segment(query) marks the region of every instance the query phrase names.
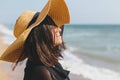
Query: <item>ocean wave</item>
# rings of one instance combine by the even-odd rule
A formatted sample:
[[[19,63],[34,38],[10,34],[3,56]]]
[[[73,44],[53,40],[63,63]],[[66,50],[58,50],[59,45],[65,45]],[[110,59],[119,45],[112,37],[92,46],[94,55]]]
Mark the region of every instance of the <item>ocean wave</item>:
[[[75,55],[74,55],[70,49],[66,49],[68,50],[64,51],[64,59],[60,61],[65,68],[71,71],[71,73],[79,75],[82,75],[87,78],[94,80],[120,80],[120,73],[118,72],[116,72],[110,69],[102,67],[96,67],[92,65],[90,65],[84,62],[85,61],[81,59]]]
[[[13,35],[13,31],[7,28],[8,27],[1,24],[0,25],[0,31],[3,35],[3,41],[7,44],[11,44],[15,39],[15,37]]]
[[[68,32],[65,32],[65,37],[74,37],[75,38],[79,36],[79,38],[86,37],[92,37],[99,36],[99,33],[95,32],[89,33],[91,32],[82,32],[78,31],[80,32],[70,32],[73,34],[68,35],[70,34],[67,35],[66,33]],[[78,35],[78,33],[79,33],[79,34]]]

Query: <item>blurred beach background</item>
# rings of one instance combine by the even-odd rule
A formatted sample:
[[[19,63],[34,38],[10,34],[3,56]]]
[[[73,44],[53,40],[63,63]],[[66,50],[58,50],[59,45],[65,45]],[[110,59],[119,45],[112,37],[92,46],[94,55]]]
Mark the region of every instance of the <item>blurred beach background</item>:
[[[120,53],[120,44],[119,46],[120,40],[120,25],[65,25],[64,32],[64,39],[65,43],[67,46],[67,50],[64,51],[64,59],[60,61],[66,69],[70,70],[72,74],[78,75],[82,75],[86,78],[94,80],[120,80],[120,57],[119,59]],[[0,33],[2,34],[0,37],[2,36],[4,43],[8,45],[9,44],[15,40],[15,39],[12,33],[13,29],[12,26],[14,25],[0,25]],[[17,71],[22,70],[22,72],[25,64],[25,63],[19,67],[18,67]],[[11,64],[7,63],[10,66],[5,66],[2,68],[9,68],[10,71],[11,67]],[[23,72],[19,73],[16,73],[20,76],[21,75],[22,77],[23,73]],[[15,73],[16,71],[12,72],[7,74]],[[1,49],[3,46],[4,45],[1,45]],[[80,80],[79,78],[76,80]],[[15,78],[15,75],[11,75],[14,76]],[[18,80],[17,78],[16,80]]]
[[[120,1],[119,0],[109,1],[108,0],[104,1],[105,0],[97,1],[93,0],[89,1],[85,0],[73,0],[75,1],[70,0],[66,0],[67,3],[70,10],[71,16],[71,22],[69,25],[65,25],[64,30],[64,36],[63,36],[65,44],[66,44],[67,48],[63,53],[64,57],[64,59],[60,61],[64,68],[70,70],[71,74],[70,75],[71,80],[120,80],[120,28],[120,14],[119,5]],[[39,11],[47,1],[48,0],[42,1],[43,0],[38,1],[34,1],[35,4],[33,4],[33,1],[23,0],[19,1],[13,0],[13,2],[5,0],[4,1],[0,1],[0,11],[1,9],[0,18],[0,56],[8,46],[9,45],[16,39],[13,35],[13,30],[15,22],[20,13],[25,10],[35,10]],[[12,71],[12,63],[4,62],[5,61],[0,61],[0,80],[22,80],[24,74],[24,70],[26,59],[22,64],[15,69],[15,71]],[[80,5],[79,10],[77,10],[77,9]],[[38,6],[39,4],[40,8],[39,10]],[[40,5],[40,1],[41,3],[43,5]],[[30,6],[33,5],[35,6]]]

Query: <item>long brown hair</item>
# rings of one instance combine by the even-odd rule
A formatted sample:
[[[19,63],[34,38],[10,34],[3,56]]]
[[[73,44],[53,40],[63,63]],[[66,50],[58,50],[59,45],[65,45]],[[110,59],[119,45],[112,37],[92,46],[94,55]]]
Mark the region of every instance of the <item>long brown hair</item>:
[[[24,50],[23,53],[26,54],[27,54],[28,58],[34,62],[37,63],[39,63],[39,61],[46,65],[47,66],[52,66],[58,61],[59,57],[62,57],[61,53],[62,49],[65,49],[64,45],[62,44],[55,46],[53,45],[53,41],[51,35],[51,27],[55,27],[54,26],[48,25],[39,25],[38,27],[34,28],[28,37],[26,41],[24,46]]]
[[[41,63],[47,66],[51,66],[55,65],[58,61],[58,60],[61,56],[62,59],[62,56],[61,51],[65,49],[64,41],[62,44],[55,46],[53,44],[53,40],[51,36],[52,32],[51,34],[51,28],[56,27],[58,26],[54,23],[54,21],[50,18],[51,17],[47,15],[46,17],[39,25],[32,29],[32,30],[25,42],[22,55],[21,55],[16,63],[17,66],[17,64],[21,59],[22,57],[27,56],[29,60],[30,60],[35,63]],[[63,30],[64,26],[60,27],[62,28],[61,37],[63,34]]]

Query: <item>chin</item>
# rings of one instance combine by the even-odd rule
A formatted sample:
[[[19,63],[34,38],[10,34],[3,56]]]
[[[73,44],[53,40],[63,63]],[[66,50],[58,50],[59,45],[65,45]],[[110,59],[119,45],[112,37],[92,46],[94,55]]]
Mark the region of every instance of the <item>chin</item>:
[[[62,44],[62,42],[58,43],[56,43],[55,46],[58,46]]]

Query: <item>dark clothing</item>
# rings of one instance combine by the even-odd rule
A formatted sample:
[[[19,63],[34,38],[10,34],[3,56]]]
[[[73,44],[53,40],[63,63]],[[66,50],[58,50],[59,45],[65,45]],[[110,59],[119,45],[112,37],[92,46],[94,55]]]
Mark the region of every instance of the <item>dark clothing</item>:
[[[26,64],[25,72],[24,76],[24,80],[70,80],[68,76],[69,72],[69,71],[63,69],[60,63],[58,63],[54,66],[56,67],[49,67],[49,68],[45,66],[42,64],[34,64],[30,61],[28,60]]]

